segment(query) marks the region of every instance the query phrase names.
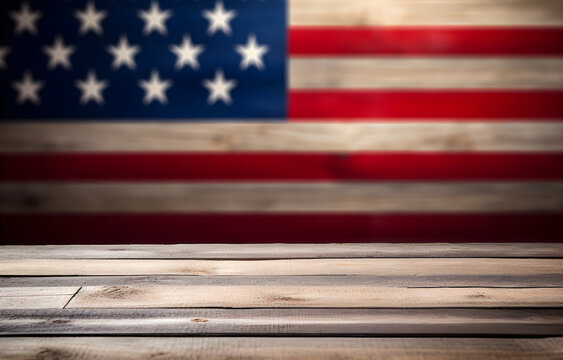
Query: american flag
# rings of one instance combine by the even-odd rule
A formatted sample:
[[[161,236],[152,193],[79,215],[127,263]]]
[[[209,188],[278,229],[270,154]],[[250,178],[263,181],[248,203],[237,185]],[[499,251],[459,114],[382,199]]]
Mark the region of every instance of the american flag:
[[[0,236],[4,243],[308,242],[417,241],[560,241],[563,237],[563,1],[555,0],[64,0],[2,0],[0,6]]]

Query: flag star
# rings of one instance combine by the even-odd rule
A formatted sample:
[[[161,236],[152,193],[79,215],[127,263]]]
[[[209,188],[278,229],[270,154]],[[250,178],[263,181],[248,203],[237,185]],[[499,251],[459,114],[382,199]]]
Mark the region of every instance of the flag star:
[[[139,11],[138,16],[145,21],[145,27],[143,33],[146,35],[150,34],[153,31],[158,31],[162,35],[167,35],[167,29],[164,23],[172,16],[172,12],[168,10],[164,11],[161,10],[157,1],[153,1],[149,10],[147,11]]]
[[[22,104],[29,100],[31,102],[34,104],[38,104],[41,102],[38,93],[40,89],[44,86],[44,81],[34,81],[32,76],[30,72],[26,71],[24,74],[23,79],[20,81],[13,82],[12,87],[18,91],[17,103]]]
[[[152,101],[157,100],[162,104],[166,104],[168,100],[165,93],[172,85],[172,81],[168,80],[161,80],[158,70],[153,70],[151,74],[150,80],[140,80],[138,85],[145,90],[145,96],[143,102],[147,105],[151,103]]]
[[[269,50],[269,47],[266,45],[259,45],[254,34],[250,34],[246,46],[238,45],[235,48],[236,52],[238,52],[243,58],[240,66],[243,70],[247,68],[252,65],[261,70],[264,68],[264,64],[262,58]]]
[[[206,10],[203,11],[203,15],[209,22],[208,34],[212,35],[214,34],[219,30],[223,31],[227,35],[231,34],[230,22],[237,14],[235,10],[226,11],[224,7],[223,2],[217,1],[213,10],[214,11]]]
[[[75,84],[77,88],[78,88],[82,91],[82,95],[80,101],[83,105],[87,103],[91,100],[99,104],[104,104],[104,99],[102,93],[103,90],[108,87],[109,83],[105,80],[98,80],[95,72],[92,69],[88,74],[86,80],[77,80]]]
[[[20,11],[18,12],[15,11],[11,12],[10,17],[16,22],[16,26],[15,33],[18,34],[28,31],[31,34],[35,35],[37,32],[36,21],[40,19],[42,15],[40,11],[31,11],[30,7],[28,2],[23,2]]]
[[[59,65],[68,70],[72,67],[71,63],[69,59],[70,55],[75,51],[75,46],[65,46],[62,38],[59,34],[55,39],[53,46],[49,47],[47,46],[43,47],[43,51],[46,53],[49,58],[48,68],[52,69]]]
[[[212,105],[218,100],[222,100],[225,104],[229,105],[233,102],[230,95],[230,91],[238,84],[235,80],[226,80],[224,77],[223,71],[220,69],[216,71],[215,77],[212,81],[210,80],[203,80],[203,86],[208,89],[210,93],[208,99],[208,103]]]
[[[0,46],[0,69],[2,69],[6,68],[6,65],[5,58],[10,52],[10,48],[8,47]]]
[[[122,35],[120,38],[119,44],[115,46],[108,46],[107,50],[114,56],[114,60],[111,68],[117,69],[124,65],[133,71],[136,67],[134,57],[140,50],[140,46],[135,45],[131,46],[128,42],[127,36]]]
[[[101,11],[97,11],[93,2],[89,2],[86,7],[84,11],[75,11],[74,16],[81,22],[79,31],[81,35],[87,34],[90,30],[99,35],[103,33],[102,25],[100,24],[103,19],[107,17],[107,12],[102,10]]]
[[[183,39],[183,43],[180,45],[171,45],[170,50],[177,56],[176,69],[181,70],[185,65],[189,65],[195,70],[199,69],[199,64],[197,58],[204,50],[204,47],[201,45],[196,45],[192,44],[190,36],[186,35]]]

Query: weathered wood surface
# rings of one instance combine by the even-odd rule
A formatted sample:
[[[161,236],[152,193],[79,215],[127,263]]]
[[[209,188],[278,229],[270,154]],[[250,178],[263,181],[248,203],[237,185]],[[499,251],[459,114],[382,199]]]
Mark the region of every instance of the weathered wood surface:
[[[66,295],[70,295],[75,294],[79,289],[78,285],[73,287],[45,287],[41,288],[37,287],[0,287],[0,297],[10,297],[33,296],[43,296]]]
[[[563,211],[563,182],[458,182],[446,183],[440,182],[374,183],[244,183],[25,183],[0,183],[0,213],[63,213],[67,212],[82,213],[152,213],[156,212],[179,213],[276,213],[285,212],[304,213],[308,212],[399,213],[439,213],[462,212],[468,213],[499,212],[509,213],[530,212],[540,212],[557,213]]]
[[[219,124],[193,123],[116,123],[80,123],[76,122],[60,123],[21,123],[3,122],[0,126],[0,152],[42,152],[135,151],[149,152],[160,151],[209,151],[213,152],[230,151],[235,152],[252,151],[269,152],[338,151],[342,152],[359,151],[462,151],[467,152],[496,151],[551,152],[563,151],[563,124],[559,122],[538,122],[532,119],[526,122],[504,122],[408,121],[352,123],[245,123],[237,124],[223,123]]]
[[[396,276],[374,275],[311,275],[242,275],[220,276],[166,275],[105,276],[101,275],[87,276],[27,276],[23,277],[11,276],[0,276],[0,287],[47,287],[70,286],[118,286],[137,285],[141,286],[152,285],[176,285],[195,286],[202,285],[225,286],[261,286],[265,285],[288,286],[332,286],[369,285],[379,287],[404,287],[425,288],[448,287],[491,287],[495,288],[542,287],[562,287],[562,275],[448,275],[414,276],[410,275]]]
[[[492,26],[500,25],[509,26],[551,26],[563,24],[563,3],[558,0],[452,0],[445,1],[437,0],[347,0],[345,6],[338,0],[290,0],[289,22],[291,26],[313,25],[318,26],[369,26],[396,25],[400,26],[435,25]]]
[[[103,359],[141,360],[150,359],[265,359],[269,360],[282,359],[310,360],[343,359],[357,360],[376,359],[387,360],[391,359],[410,360],[450,360],[454,359],[473,360],[491,359],[540,360],[561,360],[563,344],[563,338],[525,339],[485,338],[296,338],[238,337],[234,338],[136,337],[66,337],[54,339],[50,337],[26,338],[16,337],[14,338],[0,338],[0,356],[12,360],[45,359],[82,359],[86,360]]]
[[[0,335],[165,335],[170,336],[191,335],[267,335],[271,336],[306,335],[394,335],[504,335],[563,336],[563,311],[559,309],[360,309],[203,309],[103,309],[23,310],[0,311]]]
[[[128,285],[124,286],[83,286],[75,294],[53,295],[25,295],[27,288],[23,288],[23,296],[0,296],[0,308],[14,309],[51,308],[202,308],[214,307],[235,308],[283,308],[300,307],[313,308],[317,307],[332,308],[410,308],[485,307],[563,307],[563,288],[409,288],[362,286],[273,286],[269,285],[253,286],[215,286],[211,285],[195,286],[168,285],[164,286],[146,285]],[[18,287],[11,290],[18,293]],[[47,290],[57,291],[55,287]]]
[[[0,287],[0,309],[43,308],[62,308],[67,304],[74,294],[81,288],[75,285],[74,287]]]
[[[473,307],[563,307],[563,288],[398,288],[365,286],[233,286],[85,286],[68,303],[67,308],[188,308],[211,307],[240,308],[316,307],[337,308],[393,308],[397,307],[408,308]]]
[[[252,245],[197,244],[193,245],[137,245],[0,247],[0,358],[14,359],[103,358],[212,358],[225,359],[274,358],[441,359],[480,359],[484,358],[559,359],[563,353],[563,338],[538,338],[548,336],[563,336],[563,246],[559,244],[289,244]]]
[[[403,58],[333,58],[292,58],[290,62],[289,79],[291,88],[299,89],[447,89],[563,89],[563,59],[526,59],[470,58]]]
[[[371,243],[359,243],[339,244],[182,244],[160,245],[76,245],[0,246],[0,260],[19,259],[198,259],[204,260],[221,259],[282,259],[323,258],[559,258],[563,257],[563,243],[411,243],[407,244]]]
[[[246,261],[242,260],[185,260],[171,259],[166,261],[150,259],[113,259],[109,260],[93,259],[84,260],[76,259],[40,259],[0,260],[0,276],[41,276],[108,275],[277,275],[366,275],[389,276],[474,275],[559,275],[563,277],[563,259],[524,259],[480,258],[476,259],[430,258],[387,259],[379,258],[365,259],[357,258],[355,259],[295,259]]]

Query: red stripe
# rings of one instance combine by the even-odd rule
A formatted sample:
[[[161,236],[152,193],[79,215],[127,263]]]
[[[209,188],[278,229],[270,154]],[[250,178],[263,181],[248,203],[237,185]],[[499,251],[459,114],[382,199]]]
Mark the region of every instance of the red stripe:
[[[337,27],[291,27],[290,32],[289,51],[291,55],[303,56],[344,55],[478,55],[563,55],[563,28],[520,28],[470,27],[359,27],[355,28]]]
[[[74,154],[0,154],[0,181],[191,181],[278,181],[385,180],[554,180],[563,179],[563,153],[421,153],[363,153],[341,154],[281,154],[247,153],[243,154],[223,153],[212,154],[190,153],[106,153]]]
[[[518,119],[528,120],[533,119],[554,119],[563,118],[563,91],[464,91],[460,90],[430,91],[353,90],[343,91],[314,91],[306,90],[302,91],[292,90],[289,94],[289,116],[292,121],[333,118],[343,122],[349,119],[387,119],[391,118],[400,119],[475,119],[511,120]]]
[[[512,214],[402,215],[345,215],[341,214],[283,215],[174,215],[170,214],[150,215],[83,215],[0,215],[0,234],[4,244],[91,244],[132,243],[201,243],[212,242],[229,243],[302,242],[307,243],[322,242],[527,242],[557,242],[563,240],[563,215]]]

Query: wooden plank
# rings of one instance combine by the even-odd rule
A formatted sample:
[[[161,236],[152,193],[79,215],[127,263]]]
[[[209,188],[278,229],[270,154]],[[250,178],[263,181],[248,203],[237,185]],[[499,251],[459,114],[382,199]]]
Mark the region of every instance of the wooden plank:
[[[0,247],[0,259],[4,260],[25,258],[26,259],[199,259],[203,260],[222,259],[269,259],[344,258],[452,258],[554,258],[563,257],[563,243],[397,243],[357,243],[303,244],[209,244],[135,245],[62,245],[16,246],[5,245]]]
[[[31,308],[35,309],[56,308],[63,308],[77,291],[79,290],[80,286],[62,287],[23,287],[0,287],[0,309],[14,309]]]
[[[210,307],[241,308],[299,307],[304,308],[316,307],[337,308],[345,307],[350,308],[433,308],[456,307],[563,307],[563,288],[527,288],[511,289],[489,288],[391,288],[368,286],[267,286],[92,286],[82,287],[69,303],[66,308],[187,308]]]
[[[158,151],[231,151],[235,152],[252,151],[272,152],[279,151],[293,152],[314,151],[461,151],[469,152],[490,151],[563,152],[563,124],[556,122],[508,122],[497,123],[489,122],[457,122],[444,120],[417,122],[402,121],[369,123],[282,123],[270,124],[248,123],[244,124],[168,123],[149,123],[145,122],[109,123],[6,123],[0,124],[0,152],[44,152],[135,151],[151,152]]]
[[[492,335],[563,336],[563,310],[559,309],[362,309],[156,309],[66,309],[62,310],[20,310],[0,311],[0,335],[34,335],[70,335],[74,336],[95,335],[165,335],[170,336],[193,335],[259,335],[278,336],[321,335],[326,336],[351,335],[426,335],[441,336],[464,335]]]
[[[250,359],[273,360],[282,359],[311,360],[338,359],[363,360],[367,359],[380,360],[394,359],[411,360],[429,359],[442,360],[460,359],[467,360],[496,359],[535,360],[560,360],[563,338],[518,339],[502,338],[336,338],[239,337],[233,338],[219,337],[190,338],[182,337],[60,337],[55,339],[51,337],[9,337],[0,339],[0,357],[12,360],[45,359],[71,359],[78,358],[86,360],[102,359],[139,360],[160,358],[185,359]]]
[[[0,297],[0,309],[54,309],[62,309],[68,302],[71,299],[72,295],[54,295],[52,296],[24,296]]]
[[[563,60],[542,58],[534,59],[488,58],[431,58],[350,58],[294,58],[290,60],[290,88],[296,89],[463,89],[563,89]]]
[[[137,213],[167,212],[172,213],[273,213],[286,212],[305,213],[309,212],[370,213],[444,213],[455,212],[478,213],[563,212],[563,182],[471,182],[345,183],[246,183],[15,183],[0,183],[0,213],[63,213],[67,212],[84,213],[114,213],[118,212]]]
[[[23,287],[0,287],[0,297],[12,297],[35,296],[42,296],[65,295],[73,295],[79,290],[79,286],[55,287]]]
[[[82,260],[69,259],[59,260],[34,259],[6,260],[0,261],[0,276],[25,276],[126,275],[291,275],[362,275],[395,276],[494,275],[524,275],[528,276],[539,275],[563,275],[563,259],[528,259],[444,258],[436,259],[426,258],[413,258],[409,259],[313,259],[269,260],[243,261],[231,260],[130,260],[115,259],[107,260],[96,259]]]
[[[448,25],[479,26],[557,26],[563,24],[563,4],[557,0],[451,0],[447,1],[433,0],[350,0],[344,3],[338,0],[291,0],[289,8],[289,22],[291,26],[303,26],[307,25],[324,26],[380,26],[384,25],[413,26],[421,25],[428,26]]]
[[[544,287],[562,287],[562,275],[545,275],[451,275],[413,276],[352,275],[340,276],[313,275],[313,276],[304,275],[286,276],[282,275],[204,276],[153,275],[123,276],[57,276],[53,277],[37,276],[13,277],[0,276],[0,287],[5,286],[15,287],[19,286],[32,287],[71,286],[75,285],[86,286],[119,286],[134,285],[143,286],[148,285],[233,286],[264,285],[289,286],[293,285],[308,286],[334,286],[369,285],[379,287],[409,287],[424,288],[447,287],[493,287],[497,288]]]

